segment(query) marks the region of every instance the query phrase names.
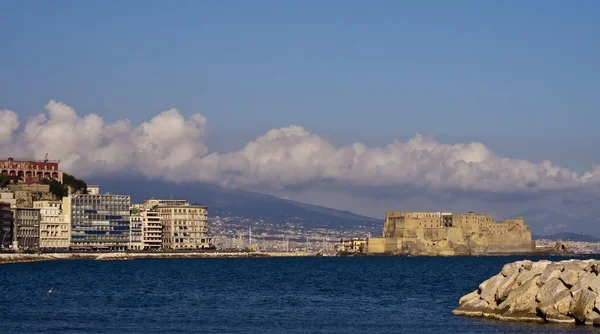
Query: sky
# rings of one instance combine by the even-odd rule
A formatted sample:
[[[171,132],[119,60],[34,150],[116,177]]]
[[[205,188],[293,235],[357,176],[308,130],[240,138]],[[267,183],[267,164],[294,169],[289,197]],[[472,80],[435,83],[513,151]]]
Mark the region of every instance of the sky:
[[[0,1],[0,155],[28,155],[39,159],[46,153],[62,162],[66,170],[83,176],[127,172],[179,182],[200,181],[249,189],[380,217],[385,208],[434,210],[438,207],[485,210],[504,215],[532,206],[564,210],[594,210],[596,196],[600,112],[600,21],[596,20],[600,5],[597,1],[499,1],[293,1]]]

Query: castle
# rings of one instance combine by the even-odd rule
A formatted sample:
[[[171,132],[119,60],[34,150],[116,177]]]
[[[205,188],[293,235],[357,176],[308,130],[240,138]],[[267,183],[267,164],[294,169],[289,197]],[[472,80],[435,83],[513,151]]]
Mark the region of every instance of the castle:
[[[472,212],[465,214],[456,214],[440,212],[409,212],[387,211],[385,220],[382,238],[367,238],[362,252],[374,254],[380,253],[414,255],[472,255],[495,254],[526,253],[534,251],[536,243],[532,240],[530,227],[525,225],[522,216],[515,219],[502,220],[499,224],[493,221],[491,215]]]

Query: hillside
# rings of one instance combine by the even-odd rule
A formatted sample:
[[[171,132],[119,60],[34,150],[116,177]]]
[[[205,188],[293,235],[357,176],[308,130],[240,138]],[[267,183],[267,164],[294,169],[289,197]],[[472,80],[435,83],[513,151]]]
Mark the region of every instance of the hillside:
[[[102,191],[130,195],[133,202],[141,203],[147,198],[163,198],[186,199],[193,203],[199,203],[209,206],[210,216],[232,216],[259,219],[268,219],[274,221],[292,221],[301,223],[306,227],[340,229],[367,227],[375,227],[379,229],[383,227],[383,222],[379,219],[359,215],[345,211],[283,199],[273,196],[244,190],[224,188],[215,185],[200,183],[192,183],[178,184],[154,180],[92,179],[87,183],[100,185]]]
[[[583,233],[578,233],[565,232],[544,236],[535,235],[531,235],[534,240],[544,239],[555,240],[569,241],[580,242],[600,242],[600,238],[595,237],[595,236]]]

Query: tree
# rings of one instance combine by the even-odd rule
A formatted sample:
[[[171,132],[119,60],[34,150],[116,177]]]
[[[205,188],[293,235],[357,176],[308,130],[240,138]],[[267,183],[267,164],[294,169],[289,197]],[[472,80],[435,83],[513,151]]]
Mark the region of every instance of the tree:
[[[6,187],[9,183],[9,177],[7,175],[1,174],[0,175],[0,188],[2,188]]]
[[[50,185],[50,192],[59,200],[68,195],[68,190],[66,186],[62,184],[58,181],[54,179],[48,178],[47,178],[43,180],[42,179],[41,183]]]
[[[87,193],[87,184],[82,180],[77,179],[73,176],[66,173],[63,173],[63,184],[66,186],[71,187],[72,191],[75,193],[79,192],[84,194]]]

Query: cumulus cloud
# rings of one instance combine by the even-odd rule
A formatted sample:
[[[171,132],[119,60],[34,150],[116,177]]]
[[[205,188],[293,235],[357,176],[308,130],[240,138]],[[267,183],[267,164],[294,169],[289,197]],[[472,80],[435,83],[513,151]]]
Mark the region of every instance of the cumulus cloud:
[[[107,123],[97,114],[78,115],[74,109],[62,103],[51,100],[45,107],[46,112],[27,120],[22,131],[18,133],[19,121],[15,112],[0,109],[0,153],[5,155],[15,147],[33,157],[41,158],[48,152],[51,158],[60,159],[63,170],[82,176],[96,175],[106,173],[133,172],[149,177],[177,181],[200,181],[239,187],[269,189],[288,189],[308,187],[316,185],[333,189],[380,189],[384,192],[393,194],[394,190],[426,189],[436,192],[450,191],[500,193],[532,193],[544,191],[560,191],[587,188],[600,182],[600,166],[580,176],[574,172],[545,161],[539,163],[499,156],[481,143],[445,144],[427,136],[418,135],[405,142],[395,141],[383,147],[368,147],[361,143],[338,147],[319,135],[313,134],[298,125],[271,130],[245,145],[241,151],[209,154],[205,142],[207,119],[199,113],[186,118],[176,108],[165,111],[138,126],[134,126],[127,120]]]
[[[19,122],[18,117],[16,113],[10,110],[5,109],[0,111],[0,145],[6,145],[11,143],[13,139],[13,134],[19,127]]]

